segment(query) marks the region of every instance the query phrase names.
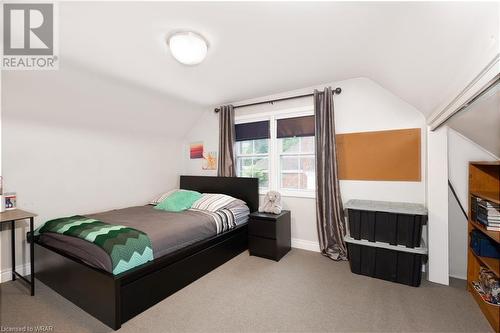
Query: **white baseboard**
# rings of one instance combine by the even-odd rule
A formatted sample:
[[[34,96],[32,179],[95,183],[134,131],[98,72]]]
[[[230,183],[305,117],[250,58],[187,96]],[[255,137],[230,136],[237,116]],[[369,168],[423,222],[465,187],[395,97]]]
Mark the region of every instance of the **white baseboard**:
[[[455,274],[449,274],[450,277],[462,280],[467,280],[467,277],[465,276],[463,276]]]
[[[293,238],[291,240],[291,246],[294,248],[317,252],[321,252],[320,251],[319,243],[317,242],[299,239]]]
[[[12,280],[12,270],[10,269],[6,269],[0,272],[0,283],[6,282]],[[16,272],[17,272],[25,276],[30,274],[30,264],[28,263],[29,264],[20,265],[16,266]]]

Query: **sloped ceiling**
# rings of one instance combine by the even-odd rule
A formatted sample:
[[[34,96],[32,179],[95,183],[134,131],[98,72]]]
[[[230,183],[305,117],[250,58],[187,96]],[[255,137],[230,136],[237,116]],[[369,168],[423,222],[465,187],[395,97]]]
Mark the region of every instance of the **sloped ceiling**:
[[[451,118],[447,125],[468,138],[480,146],[500,159],[500,83],[496,83],[498,84],[480,98],[473,103],[466,109]]]
[[[446,100],[454,85],[466,84],[472,78],[460,72],[471,73],[471,64],[484,63],[485,48],[498,48],[498,3],[447,2],[407,3],[271,2],[238,3],[234,2],[204,3],[192,2],[94,2],[80,3],[62,2],[60,6],[60,40],[61,62],[69,61],[94,71],[100,72],[204,106],[237,101],[323,83],[357,77],[369,77],[414,106],[427,116]],[[171,57],[165,45],[165,37],[170,31],[190,28],[205,36],[210,44],[208,57],[201,65],[193,67],[182,66]]]
[[[65,128],[70,130],[112,134],[121,136],[142,138],[151,137],[157,139],[170,138],[181,139],[196,121],[202,111],[199,105],[135,84],[101,72],[96,72],[65,59],[58,71],[2,71],[2,126],[7,123],[16,122],[25,125],[32,124],[41,125],[55,130]]]

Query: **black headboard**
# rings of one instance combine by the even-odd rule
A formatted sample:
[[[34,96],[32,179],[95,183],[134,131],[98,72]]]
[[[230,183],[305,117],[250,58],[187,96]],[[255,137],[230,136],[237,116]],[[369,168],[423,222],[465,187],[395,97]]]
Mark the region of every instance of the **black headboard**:
[[[258,209],[259,201],[258,178],[232,177],[191,176],[180,176],[180,188],[183,189],[196,191],[204,193],[219,193],[228,195],[245,201],[249,207],[251,212],[257,211]]]

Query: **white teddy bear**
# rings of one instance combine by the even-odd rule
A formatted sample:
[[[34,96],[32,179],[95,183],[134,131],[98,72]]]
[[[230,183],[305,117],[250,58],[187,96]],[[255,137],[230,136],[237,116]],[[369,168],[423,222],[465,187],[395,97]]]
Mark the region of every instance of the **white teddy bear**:
[[[263,205],[259,207],[259,212],[263,212],[276,214],[280,214],[282,210],[281,201],[281,195],[279,192],[273,191],[269,191],[265,196]]]

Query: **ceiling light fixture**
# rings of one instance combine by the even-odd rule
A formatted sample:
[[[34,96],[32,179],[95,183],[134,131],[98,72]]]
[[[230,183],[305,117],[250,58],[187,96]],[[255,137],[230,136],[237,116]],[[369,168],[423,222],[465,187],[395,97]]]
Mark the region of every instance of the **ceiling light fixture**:
[[[174,58],[181,63],[187,65],[196,65],[202,62],[206,57],[208,50],[208,42],[200,35],[191,31],[183,31],[171,34],[167,39],[167,43]]]

